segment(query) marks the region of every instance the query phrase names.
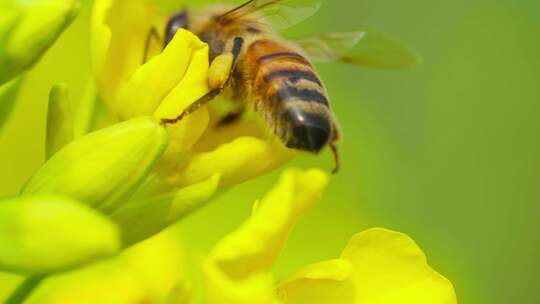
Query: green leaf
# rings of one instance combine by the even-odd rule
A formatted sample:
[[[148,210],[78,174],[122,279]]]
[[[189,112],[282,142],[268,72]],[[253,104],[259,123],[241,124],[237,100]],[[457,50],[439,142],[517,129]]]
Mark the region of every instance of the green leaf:
[[[48,159],[55,153],[74,139],[74,122],[69,99],[67,86],[64,84],[57,84],[51,89],[49,97],[49,103],[47,121],[46,146],[46,159]]]
[[[3,1],[0,5],[0,12],[2,12],[2,19],[0,22],[0,65],[2,68],[0,71],[0,85],[21,74],[34,65],[56,40],[63,31],[71,22],[78,12],[79,2],[76,0],[53,0],[31,1],[12,1]]]
[[[141,117],[132,120],[126,121],[87,135],[73,141],[56,153],[30,180],[23,189],[22,194],[57,194],[73,198],[86,203],[107,213],[112,212],[131,196],[145,179],[167,145],[167,132],[155,119],[148,117]]]
[[[50,196],[37,196],[8,199],[0,202],[0,271],[7,271],[30,275],[42,274],[65,270],[89,261],[116,253],[121,248],[119,231],[113,223],[102,215],[82,203],[70,199]]]

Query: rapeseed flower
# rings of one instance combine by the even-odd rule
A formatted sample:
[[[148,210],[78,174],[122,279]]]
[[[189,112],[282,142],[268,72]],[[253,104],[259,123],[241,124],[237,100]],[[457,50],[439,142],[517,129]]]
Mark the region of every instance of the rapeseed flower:
[[[249,117],[226,127],[217,127],[217,108],[204,107],[174,126],[163,126],[159,120],[177,116],[193,102],[208,91],[208,46],[188,31],[180,30],[165,49],[151,48],[147,61],[143,59],[146,36],[151,27],[161,28],[164,21],[154,1],[95,0],[91,21],[92,50],[95,90],[90,90],[77,111],[73,108],[67,85],[59,84],[51,88],[47,117],[45,163],[26,183],[18,196],[0,200],[0,297],[10,303],[256,303],[415,303],[452,304],[457,302],[451,283],[429,267],[420,248],[407,235],[382,229],[372,229],[354,236],[339,258],[308,266],[280,281],[272,273],[272,269],[295,223],[321,196],[328,181],[328,175],[320,170],[286,169],[275,187],[253,207],[252,214],[240,227],[223,238],[199,261],[187,261],[178,237],[166,228],[210,201],[220,191],[278,168],[297,154],[286,148],[254,118]],[[0,59],[9,63],[0,74],[5,83],[0,88],[0,105],[12,104],[22,75],[41,55],[73,17],[76,1],[29,1],[22,10],[11,10],[0,26],[0,51]],[[54,20],[50,29],[43,26],[32,30],[52,31],[46,41],[31,35],[24,36],[31,47],[27,50],[14,47],[12,33],[25,33],[28,24],[40,25],[36,20]],[[100,121],[98,100],[105,104],[112,119]],[[187,263],[196,263],[201,282],[185,271]],[[2,120],[10,111],[0,111],[0,128]]]

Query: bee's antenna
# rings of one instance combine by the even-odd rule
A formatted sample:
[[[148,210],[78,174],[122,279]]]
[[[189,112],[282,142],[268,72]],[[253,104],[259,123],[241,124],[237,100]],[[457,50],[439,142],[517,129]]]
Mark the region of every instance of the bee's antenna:
[[[337,174],[340,169],[340,164],[341,166],[340,160],[340,156],[338,147],[336,143],[334,142],[333,142],[329,145],[331,149],[334,156],[335,164],[335,166],[332,172],[332,174]]]

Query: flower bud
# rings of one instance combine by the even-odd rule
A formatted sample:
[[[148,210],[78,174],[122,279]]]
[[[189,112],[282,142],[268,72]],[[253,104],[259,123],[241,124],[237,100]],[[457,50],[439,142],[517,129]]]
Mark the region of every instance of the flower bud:
[[[95,259],[101,257],[113,254],[120,249],[120,235],[118,229],[111,221],[85,205],[70,199],[50,196],[37,196],[10,199],[0,202],[0,270],[20,273],[30,275],[41,274],[64,270]]]
[[[2,13],[2,21],[0,21],[0,65],[2,68],[0,71],[0,85],[28,70],[45,52],[56,40],[65,28],[69,25],[76,15],[79,5],[78,1],[74,0],[53,0],[31,1],[3,1],[0,5],[0,10]]]
[[[167,135],[165,130],[154,118],[142,117],[114,125],[110,127],[84,136],[68,144],[58,152],[32,177],[23,190],[23,194],[57,194],[71,197],[86,203],[107,213],[114,211],[120,204],[129,198],[145,179],[164,150],[167,144]]]

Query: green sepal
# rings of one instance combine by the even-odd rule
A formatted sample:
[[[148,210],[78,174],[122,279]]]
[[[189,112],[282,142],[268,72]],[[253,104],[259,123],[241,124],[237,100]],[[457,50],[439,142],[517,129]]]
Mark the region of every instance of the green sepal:
[[[220,179],[220,175],[216,174],[205,181],[183,188],[160,194],[153,197],[141,198],[135,198],[130,202],[120,208],[111,214],[111,218],[121,227],[123,234],[123,242],[126,247],[149,237],[159,232],[194,211],[205,205],[216,193]]]
[[[55,153],[74,139],[74,125],[73,116],[69,99],[67,86],[64,84],[57,84],[51,89],[49,97],[49,102],[47,119],[46,146],[46,159],[48,159]]]
[[[7,83],[0,85],[0,131],[7,120],[12,110],[16,100],[22,82],[22,78],[21,77],[14,79]]]

